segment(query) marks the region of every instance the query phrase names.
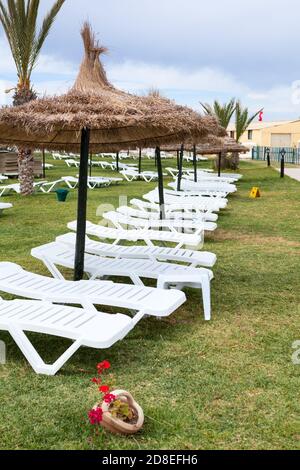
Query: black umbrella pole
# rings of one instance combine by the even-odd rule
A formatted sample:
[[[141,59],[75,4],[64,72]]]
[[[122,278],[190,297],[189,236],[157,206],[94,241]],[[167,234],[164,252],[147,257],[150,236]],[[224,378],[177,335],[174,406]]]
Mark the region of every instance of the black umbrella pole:
[[[197,172],[197,152],[196,147],[194,144],[193,151],[193,155],[194,171],[194,182],[196,182],[196,184],[198,179]]]
[[[180,152],[179,166],[179,170],[177,186],[177,191],[181,191],[181,183],[183,172],[183,163],[184,151],[184,147],[182,144]]]
[[[222,155],[220,152],[218,155],[218,177],[221,177],[221,159]]]
[[[141,173],[142,169],[142,150],[140,147],[139,152],[139,171],[138,169],[139,174]]]
[[[158,179],[159,199],[160,211],[160,216],[161,220],[165,220],[165,208],[164,197],[163,174],[162,163],[161,158],[160,147],[156,147],[156,159],[157,163]]]
[[[116,155],[116,171],[119,172],[119,152],[117,152]]]
[[[45,169],[46,165],[45,153],[45,149],[42,150],[43,162],[43,179],[45,179],[46,175],[46,167]]]
[[[90,157],[89,172],[89,176],[92,177],[92,172],[93,160],[93,156],[91,152]]]
[[[78,196],[77,223],[76,252],[75,253],[74,280],[79,281],[83,279],[84,271],[85,244],[86,232],[87,199],[88,169],[90,134],[90,129],[86,128],[82,130],[81,137],[80,171],[79,177]]]

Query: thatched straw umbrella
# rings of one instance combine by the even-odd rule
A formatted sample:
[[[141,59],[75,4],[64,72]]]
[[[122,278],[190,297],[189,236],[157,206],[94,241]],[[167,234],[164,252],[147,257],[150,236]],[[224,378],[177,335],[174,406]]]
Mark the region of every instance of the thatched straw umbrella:
[[[218,144],[218,142],[207,144],[197,145],[197,153],[204,155],[211,155],[218,154],[218,172],[219,178],[221,175],[221,159],[223,153],[246,153],[250,150],[248,148],[236,141],[230,137],[227,137],[223,139],[222,138]]]
[[[77,237],[75,263],[75,280],[83,278],[85,244],[88,166],[89,152],[108,151],[137,147],[156,147],[157,156],[161,155],[159,145],[174,142],[183,142],[188,139],[197,141],[207,134],[215,134],[219,128],[215,119],[211,117],[203,117],[186,107],[180,106],[160,96],[148,96],[140,97],[115,89],[108,80],[103,66],[98,57],[107,50],[98,44],[87,22],[82,31],[85,50],[85,56],[75,83],[68,93],[58,97],[40,99],[15,108],[5,108],[0,111],[0,143],[24,146],[31,149],[45,148],[49,150],[80,151],[80,178],[78,192]],[[163,188],[161,182],[160,187],[161,202],[163,203]],[[158,167],[160,179],[162,179],[161,161]]]
[[[185,146],[185,150],[193,153],[194,177],[194,181],[197,182],[197,154],[206,155],[218,155],[218,175],[221,176],[221,155],[224,153],[232,153],[236,152],[241,153],[245,153],[249,151],[248,148],[237,142],[233,139],[229,137],[222,138],[215,135],[210,135],[203,138],[201,142],[197,141],[197,144],[186,142]],[[179,166],[178,185],[178,190],[182,189],[181,188],[181,184],[183,163],[183,149],[181,146],[180,151],[178,145],[174,144],[172,145],[164,146],[163,150],[171,152],[175,151],[180,152]]]

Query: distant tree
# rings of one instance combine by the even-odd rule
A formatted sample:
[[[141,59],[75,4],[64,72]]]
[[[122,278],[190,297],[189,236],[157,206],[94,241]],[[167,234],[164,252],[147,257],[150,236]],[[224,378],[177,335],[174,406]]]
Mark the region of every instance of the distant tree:
[[[241,104],[241,102],[237,100],[236,107],[235,119],[236,135],[236,141],[239,142],[239,141],[242,136],[246,131],[250,125],[254,120],[263,110],[264,109],[260,109],[259,111],[252,115],[249,114],[249,111],[247,107],[244,108]]]
[[[262,110],[262,109],[253,115],[250,115],[248,108],[242,106],[240,101],[233,98],[227,103],[221,104],[215,100],[212,106],[208,104],[200,103],[206,114],[211,115],[217,118],[221,126],[227,129],[234,115],[235,123],[235,130],[236,128],[235,138],[238,143],[240,139],[249,126],[259,114]],[[234,153],[231,158],[225,154],[222,154],[221,163],[222,169],[229,168],[236,169],[239,165],[239,153]]]
[[[236,101],[233,97],[228,103],[221,104],[219,101],[215,100],[212,105],[205,103],[200,103],[205,113],[206,114],[214,117],[217,119],[221,126],[227,129],[231,121],[235,111],[236,107]],[[227,155],[226,153],[222,153],[221,158],[221,168],[224,169],[228,166]]]
[[[18,80],[13,99],[14,106],[21,105],[37,98],[37,95],[31,84],[31,78],[32,72],[40,54],[42,47],[59,12],[65,0],[57,0],[44,19],[41,28],[38,30],[37,22],[40,4],[40,0],[6,0],[6,6],[4,1],[0,0],[0,19],[6,35],[17,70]],[[34,177],[33,168],[33,159],[31,151],[27,149],[19,149],[18,154],[19,177],[21,189],[21,194],[26,195],[32,194]]]
[[[221,126],[227,129],[230,123],[236,109],[236,101],[234,97],[227,103],[222,104],[215,100],[212,106],[206,103],[200,103],[206,114],[213,116],[217,118]]]
[[[241,137],[247,130],[250,125],[260,113],[264,110],[261,109],[251,116],[247,107],[243,107],[240,101],[237,101],[236,105],[235,118],[236,137],[236,141],[239,142]],[[237,169],[239,165],[239,153],[234,153],[231,160],[231,168]]]

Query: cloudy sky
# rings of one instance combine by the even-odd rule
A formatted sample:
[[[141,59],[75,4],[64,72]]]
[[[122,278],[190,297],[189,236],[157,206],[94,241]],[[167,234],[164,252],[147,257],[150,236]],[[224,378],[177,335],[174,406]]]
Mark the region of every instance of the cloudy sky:
[[[79,31],[83,21],[87,19],[91,22],[101,42],[110,49],[104,60],[110,80],[120,88],[144,94],[150,87],[158,88],[167,96],[198,109],[200,100],[210,102],[214,99],[224,101],[234,96],[239,98],[253,111],[265,107],[265,120],[298,118],[300,114],[300,63],[299,55],[300,33],[299,25],[300,0],[254,0],[250,2],[235,0],[67,0],[48,38],[38,65],[33,74],[33,81],[40,94],[54,94],[67,90],[74,80],[82,55],[82,48]],[[0,35],[0,104],[7,103],[8,97],[3,91],[16,82],[15,70],[2,29]],[[41,16],[53,5],[53,0],[41,0]]]

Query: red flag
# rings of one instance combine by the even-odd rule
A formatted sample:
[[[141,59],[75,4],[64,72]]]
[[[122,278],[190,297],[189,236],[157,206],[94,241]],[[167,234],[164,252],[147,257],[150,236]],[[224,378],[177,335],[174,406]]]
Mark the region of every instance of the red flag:
[[[263,120],[263,116],[264,112],[262,110],[259,114],[259,122],[262,122]]]

